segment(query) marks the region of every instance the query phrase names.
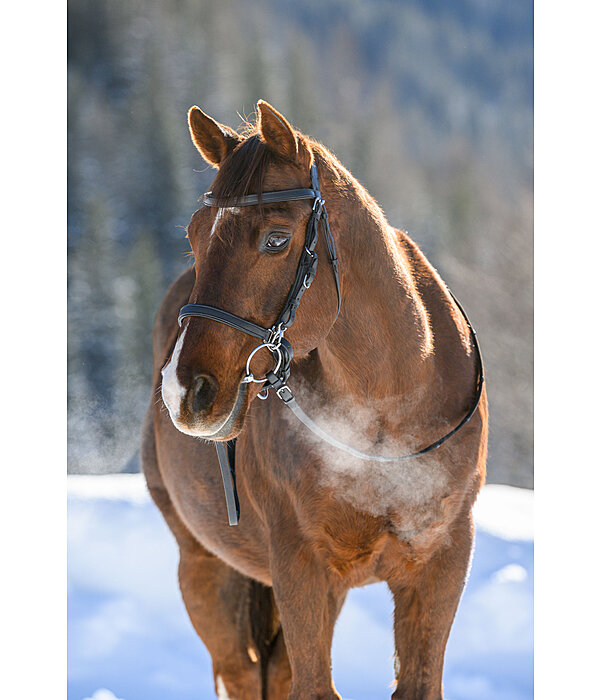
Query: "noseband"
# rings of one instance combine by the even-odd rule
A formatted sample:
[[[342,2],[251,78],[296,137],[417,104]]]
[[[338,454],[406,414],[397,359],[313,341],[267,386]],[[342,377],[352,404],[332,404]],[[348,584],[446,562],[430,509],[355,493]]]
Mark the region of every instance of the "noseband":
[[[476,392],[471,408],[456,427],[439,439],[417,452],[405,455],[392,457],[373,455],[358,450],[340,441],[320,428],[298,405],[292,392],[286,383],[289,377],[293,351],[290,343],[284,336],[285,331],[292,325],[303,294],[311,286],[316,274],[318,257],[315,251],[321,223],[326,240],[328,256],[333,272],[337,295],[337,305],[336,320],[341,308],[341,291],[338,260],[325,205],[320,193],[317,167],[313,164],[311,168],[311,188],[274,191],[243,196],[232,202],[219,200],[210,192],[203,194],[203,205],[225,209],[293,201],[314,200],[307,227],[304,246],[299,261],[295,278],[286,299],[282,310],[273,326],[266,328],[222,309],[204,304],[187,304],[181,308],[178,319],[179,327],[185,318],[200,317],[213,320],[248,334],[262,341],[249,355],[246,365],[246,374],[241,383],[261,383],[265,385],[258,395],[259,399],[266,399],[271,388],[305,426],[326,442],[358,458],[381,462],[395,462],[423,455],[437,448],[464,426],[475,412],[482,394],[484,379],[482,359],[476,334],[464,310],[451,292],[450,293],[468,325],[478,362],[478,375]],[[238,524],[240,512],[235,480],[235,440],[225,442],[215,441],[225,492],[229,524],[234,525]],[[260,348],[267,348],[273,355],[276,365],[264,378],[255,379],[250,370],[250,362]]]

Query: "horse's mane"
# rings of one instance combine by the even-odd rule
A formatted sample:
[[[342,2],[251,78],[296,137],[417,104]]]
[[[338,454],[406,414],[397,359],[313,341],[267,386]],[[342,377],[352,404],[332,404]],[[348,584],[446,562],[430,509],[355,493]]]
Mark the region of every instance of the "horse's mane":
[[[212,186],[212,193],[215,198],[223,202],[224,206],[234,205],[235,200],[249,194],[262,194],[265,176],[270,165],[282,165],[286,162],[272,150],[261,138],[256,124],[247,120],[239,132],[243,139],[221,164]],[[354,193],[372,213],[374,218],[385,222],[385,216],[373,198],[328,149],[310,137],[296,132],[298,137],[302,139],[304,145],[314,159],[328,168],[338,189]]]

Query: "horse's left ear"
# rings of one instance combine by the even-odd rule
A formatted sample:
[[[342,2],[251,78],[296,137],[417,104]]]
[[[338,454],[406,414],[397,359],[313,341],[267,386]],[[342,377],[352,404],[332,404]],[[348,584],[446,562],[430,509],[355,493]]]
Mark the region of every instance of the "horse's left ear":
[[[263,100],[259,100],[257,104],[259,114],[258,125],[257,123],[258,131],[265,143],[276,153],[290,160],[295,160],[298,155],[298,141],[293,129],[283,115],[278,112],[269,104]]]

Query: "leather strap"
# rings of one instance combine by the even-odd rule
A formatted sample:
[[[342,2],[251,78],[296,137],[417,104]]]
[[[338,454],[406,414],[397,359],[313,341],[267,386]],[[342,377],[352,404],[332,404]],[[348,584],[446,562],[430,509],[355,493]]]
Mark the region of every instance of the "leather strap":
[[[299,260],[295,278],[289,291],[281,312],[273,328],[287,329],[292,325],[303,294],[310,286],[316,274],[318,259],[315,249],[319,233],[319,223],[322,224],[327,246],[328,256],[333,271],[338,303],[337,307],[336,320],[341,308],[341,287],[339,273],[339,264],[336,254],[335,244],[329,225],[327,212],[319,190],[319,180],[317,167],[314,163],[311,167],[311,189],[306,188],[267,192],[260,195],[254,194],[239,198],[230,203],[215,199],[210,192],[205,193],[203,200],[206,206],[221,206],[227,208],[277,202],[313,199],[314,203],[307,227],[304,247]],[[205,304],[188,304],[181,308],[178,321],[180,326],[183,320],[188,317],[202,317],[217,321],[258,338],[266,342],[272,337],[272,331],[229,312]]]
[[[339,265],[336,253],[335,244],[329,227],[327,211],[319,189],[319,180],[317,167],[314,163],[311,167],[311,181],[314,200],[313,210],[308,221],[304,247],[299,260],[296,276],[285,302],[281,313],[275,325],[287,328],[291,326],[301,299],[304,293],[310,286],[316,274],[318,262],[318,256],[315,251],[319,234],[319,222],[323,225],[329,260],[333,270],[338,302],[336,316],[337,320],[341,307],[341,288],[339,276]]]
[[[235,479],[235,440],[225,442],[219,441],[215,442],[224,489],[229,525],[232,526],[237,525],[239,521],[240,509]]]
[[[399,456],[385,456],[375,455],[361,451],[341,441],[318,426],[304,411],[298,404],[292,393],[287,386],[279,390],[277,394],[285,404],[304,425],[312,432],[324,441],[337,448],[355,457],[365,460],[388,463],[396,462],[421,456],[438,448],[460,429],[472,416],[478,405],[483,386],[484,379],[482,375],[478,387],[476,398],[469,412],[454,429],[430,445],[416,452]]]
[[[248,206],[281,202],[314,199],[317,194],[313,189],[299,188],[299,189],[265,192],[260,195],[256,194],[252,194],[237,198],[231,203],[224,199],[216,199],[212,192],[208,192],[203,195],[203,203],[205,206],[229,208],[233,207]]]
[[[482,357],[476,333],[469,320],[462,306],[452,292],[448,288],[449,292],[465,320],[469,329],[478,365],[478,380],[475,398],[468,412],[454,428],[439,439],[420,450],[406,455],[396,456],[379,456],[363,452],[342,442],[319,427],[303,410],[297,403],[291,389],[281,381],[275,381],[277,377],[270,378],[271,373],[267,373],[267,377],[281,400],[308,429],[319,437],[333,446],[353,456],[363,459],[380,462],[396,462],[421,456],[438,448],[461,429],[471,418],[479,405],[485,380]]]
[[[327,244],[329,260],[333,270],[338,302],[336,317],[336,321],[339,315],[341,307],[341,287],[339,273],[339,262],[336,253],[335,243],[330,230],[327,210],[323,207],[322,219],[323,223],[323,228],[325,235],[325,239]]]
[[[187,304],[181,308],[178,319],[179,327],[185,318],[190,317],[202,317],[214,320],[246,333],[267,342],[271,336],[271,331],[248,320],[226,311],[208,305],[200,304]]]

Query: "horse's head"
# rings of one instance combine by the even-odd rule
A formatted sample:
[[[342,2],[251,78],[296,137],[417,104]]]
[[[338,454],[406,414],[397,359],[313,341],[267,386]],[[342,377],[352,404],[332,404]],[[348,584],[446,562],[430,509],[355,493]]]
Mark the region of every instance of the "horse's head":
[[[277,320],[296,277],[313,203],[309,200],[293,201],[237,207],[234,202],[245,195],[280,190],[311,187],[310,169],[314,159],[313,142],[293,129],[283,116],[265,102],[259,101],[257,124],[243,136],[213,120],[196,107],[190,109],[188,116],[192,140],[206,161],[219,170],[211,190],[214,198],[224,206],[205,206],[195,212],[188,227],[188,236],[194,256],[196,279],[189,302],[217,307],[269,329]],[[169,362],[163,367],[162,396],[176,427],[183,432],[208,439],[229,440],[239,434],[250,403],[262,389],[261,384],[244,382],[247,358],[261,341],[241,331],[206,318],[184,319]],[[323,262],[313,284],[304,296],[294,323],[287,334],[297,358],[313,350],[327,333],[336,315],[337,301],[333,276],[327,267],[327,250],[322,236],[315,249]],[[253,356],[251,370],[255,377],[263,377],[274,365],[273,355],[264,347]]]

